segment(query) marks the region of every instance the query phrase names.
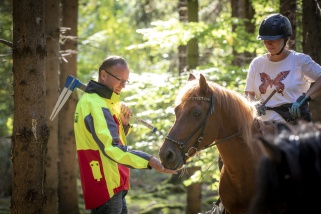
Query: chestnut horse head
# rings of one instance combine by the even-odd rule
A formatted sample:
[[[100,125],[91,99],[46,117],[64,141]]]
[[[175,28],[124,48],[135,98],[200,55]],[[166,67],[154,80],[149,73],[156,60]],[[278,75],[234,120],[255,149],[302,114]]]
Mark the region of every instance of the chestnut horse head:
[[[205,77],[201,73],[199,80],[192,74],[190,74],[188,81],[185,85],[179,92],[176,98],[175,105],[176,103],[175,112],[176,120],[169,132],[160,150],[159,155],[161,160],[165,167],[173,169],[179,169],[185,164],[187,160],[196,154],[197,152],[215,144],[227,141],[233,138],[243,138],[243,142],[251,149],[253,145],[250,143],[252,123],[256,115],[256,111],[253,105],[245,98],[237,92],[227,89],[215,83],[206,81]]]
[[[253,129],[253,122],[257,116],[254,104],[249,102],[246,98],[239,93],[225,88],[215,83],[206,80],[202,73],[198,79],[194,75],[190,74],[188,81],[181,89],[176,97],[175,108],[175,115],[176,119],[159,151],[159,156],[164,166],[170,169],[179,169],[183,167],[189,159],[202,150],[215,145],[218,149],[224,165],[221,172],[219,191],[220,198],[225,208],[231,212],[240,213],[247,209],[252,196],[254,192],[254,179],[256,163],[262,152],[261,147],[252,141]]]

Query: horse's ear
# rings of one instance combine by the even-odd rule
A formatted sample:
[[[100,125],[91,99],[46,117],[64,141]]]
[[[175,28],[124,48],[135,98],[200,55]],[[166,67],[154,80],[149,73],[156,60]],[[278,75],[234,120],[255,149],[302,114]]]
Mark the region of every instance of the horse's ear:
[[[282,158],[282,152],[278,147],[278,146],[274,144],[269,142],[265,139],[261,137],[259,137],[259,141],[263,147],[264,150],[268,156],[269,157],[274,161],[277,163],[281,162]]]
[[[191,72],[189,75],[188,81],[191,81],[196,79],[196,78]]]
[[[205,93],[207,93],[209,90],[209,86],[208,86],[206,78],[201,74],[200,73],[200,77],[199,82],[201,90]]]

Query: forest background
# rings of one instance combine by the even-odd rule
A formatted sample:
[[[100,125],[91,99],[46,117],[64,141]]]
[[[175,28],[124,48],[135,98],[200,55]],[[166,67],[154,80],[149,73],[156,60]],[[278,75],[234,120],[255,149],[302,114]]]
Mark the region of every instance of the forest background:
[[[128,61],[131,71],[131,82],[122,93],[123,100],[132,108],[135,115],[140,117],[157,127],[158,131],[152,134],[149,129],[133,120],[134,132],[128,137],[131,147],[145,151],[156,156],[161,145],[174,120],[174,99],[179,88],[186,82],[188,73],[203,73],[207,79],[243,94],[248,67],[251,60],[256,56],[266,52],[262,43],[256,39],[259,25],[264,17],[275,12],[280,12],[290,18],[294,32],[290,48],[308,54],[317,62],[321,63],[321,29],[320,0],[213,0],[181,0],[177,1],[119,0],[64,1],[0,0],[0,82],[0,213],[36,213],[89,213],[84,209],[77,167],[75,145],[73,134],[73,112],[78,99],[83,93],[79,90],[74,93],[54,121],[48,119],[62,89],[67,76],[72,74],[84,83],[97,78],[97,70],[103,59],[110,55],[121,55]],[[204,212],[212,208],[217,199],[217,188],[219,180],[219,172],[216,160],[218,153],[215,148],[201,153],[190,162],[191,167],[190,172],[182,178],[160,174],[153,171],[132,170],[132,188],[128,197],[128,205],[132,213],[189,213]],[[35,48],[43,47],[45,58],[41,53],[34,56],[19,49],[22,37],[26,47]],[[311,106],[315,121],[321,121],[319,98]],[[45,20],[41,28],[30,21],[37,17]],[[32,137],[35,130],[46,130],[37,138]],[[29,87],[23,87],[22,82],[34,83]],[[197,206],[191,207],[190,199]],[[37,71],[35,76],[30,75],[32,71]],[[20,127],[25,127],[24,136]],[[194,198],[188,193],[194,191]]]

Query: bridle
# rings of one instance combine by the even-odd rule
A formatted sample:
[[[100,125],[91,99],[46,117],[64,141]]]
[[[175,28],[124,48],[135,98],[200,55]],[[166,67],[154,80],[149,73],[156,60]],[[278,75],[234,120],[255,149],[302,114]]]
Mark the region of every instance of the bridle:
[[[194,132],[188,136],[185,140],[181,141],[176,140],[168,135],[164,138],[170,141],[179,145],[181,149],[183,156],[183,161],[185,165],[186,163],[186,158],[188,157],[190,158],[194,156],[198,151],[197,147],[202,140],[205,133],[206,124],[209,117],[214,111],[214,101],[213,94],[210,98],[204,97],[190,97],[183,100],[184,101],[205,101],[210,103],[210,106],[205,117],[198,127],[196,128]],[[201,129],[200,135],[192,147],[189,148],[187,152],[184,152],[185,144]],[[225,138],[206,146],[199,150],[203,150],[210,147],[218,144],[240,134],[240,131],[237,132]],[[194,155],[190,156],[190,151],[193,151],[194,149],[195,151]]]

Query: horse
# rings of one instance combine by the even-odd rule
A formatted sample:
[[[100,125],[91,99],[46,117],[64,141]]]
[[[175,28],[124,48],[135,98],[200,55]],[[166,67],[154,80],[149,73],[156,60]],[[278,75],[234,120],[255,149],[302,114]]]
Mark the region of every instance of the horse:
[[[321,123],[310,123],[302,122],[294,126],[284,126],[280,132],[276,137],[264,137],[258,139],[266,151],[266,155],[262,156],[258,168],[257,180],[258,190],[251,205],[250,214],[266,214],[270,213],[273,214],[320,213],[320,207],[321,179]]]
[[[197,79],[193,74],[189,74],[188,81],[178,92],[175,102],[175,121],[159,150],[159,156],[164,167],[171,169],[182,169],[186,162],[197,153],[212,146],[216,146],[223,162],[223,166],[221,170],[219,185],[219,196],[226,213],[239,214],[247,212],[251,201],[255,192],[255,171],[260,157],[263,153],[263,149],[258,144],[254,144],[252,139],[254,135],[261,135],[265,133],[273,133],[275,128],[272,124],[266,124],[257,118],[257,112],[254,104],[241,94],[235,91],[226,88],[208,80],[201,73]]]

